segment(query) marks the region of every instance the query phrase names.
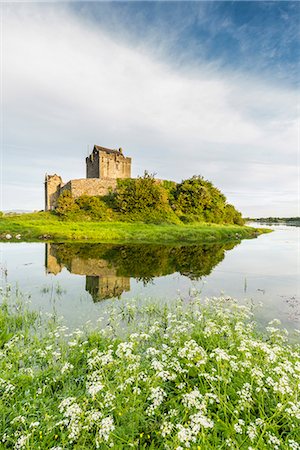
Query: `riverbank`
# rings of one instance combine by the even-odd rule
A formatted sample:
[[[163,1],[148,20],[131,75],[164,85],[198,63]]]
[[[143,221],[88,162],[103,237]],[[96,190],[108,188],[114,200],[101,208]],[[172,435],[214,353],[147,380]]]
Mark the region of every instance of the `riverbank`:
[[[0,221],[0,241],[14,241],[37,242],[43,241],[60,242],[74,241],[83,242],[87,241],[103,243],[166,243],[194,243],[235,240],[254,238],[263,233],[272,231],[264,228],[254,228],[245,226],[202,223],[175,225],[165,224],[156,225],[154,224],[118,222],[79,222],[62,220],[50,213],[40,212],[37,213],[1,216]]]
[[[299,391],[300,372],[299,345],[288,343],[285,330],[274,320],[262,333],[253,320],[251,308],[240,306],[233,300],[223,298],[202,302],[196,298],[188,305],[178,304],[170,308],[148,303],[143,306],[133,302],[117,306],[96,328],[83,327],[71,333],[55,316],[47,320],[36,313],[31,313],[24,304],[5,299],[0,307],[0,345],[2,350],[0,388],[2,393],[0,403],[3,419],[0,424],[1,443],[6,448],[52,450],[72,449],[147,448],[151,449],[200,448],[211,450],[218,448],[275,448],[298,449]]]

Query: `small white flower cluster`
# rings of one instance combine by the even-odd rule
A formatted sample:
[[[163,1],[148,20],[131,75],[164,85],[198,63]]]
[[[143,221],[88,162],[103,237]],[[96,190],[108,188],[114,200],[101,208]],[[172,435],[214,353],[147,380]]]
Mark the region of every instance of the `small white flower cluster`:
[[[98,392],[102,391],[104,388],[104,386],[102,378],[102,372],[98,370],[93,371],[88,377],[87,381],[86,386],[87,391],[92,398],[94,399]]]
[[[215,358],[217,362],[224,361],[229,361],[232,359],[236,359],[236,357],[228,354],[224,349],[219,348],[215,348],[211,354],[210,355],[211,358]]]
[[[73,442],[77,440],[79,436],[81,431],[82,425],[80,418],[82,411],[81,407],[76,403],[76,399],[72,397],[68,397],[61,402],[59,406],[60,413],[63,413],[65,419],[64,422],[68,428],[70,441]]]
[[[203,396],[196,387],[194,390],[182,396],[182,402],[185,407],[189,409],[194,408],[195,408],[199,410],[205,408],[205,401],[204,403],[202,402]]]
[[[266,433],[267,437],[267,442],[271,445],[274,450],[278,450],[279,449],[281,445],[281,441],[273,434],[269,432]]]
[[[146,414],[150,416],[155,414],[156,409],[163,403],[165,396],[166,398],[166,394],[164,391],[161,387],[152,388],[150,390],[150,395],[149,395],[147,400],[151,402],[152,402],[148,407],[146,410]]]
[[[15,386],[11,383],[6,380],[5,380],[2,378],[0,378],[0,393],[2,390],[2,395],[5,396],[9,396],[13,394],[15,390]]]
[[[118,346],[115,353],[120,358],[122,358],[131,359],[132,355],[133,348],[134,344],[133,342],[121,342]]]
[[[61,371],[61,372],[63,375],[66,371],[67,372],[71,371],[74,367],[71,363],[67,362],[62,366]]]
[[[291,402],[288,402],[289,407],[285,409],[285,412],[290,415],[290,416],[295,418],[298,420],[300,420],[300,401],[299,401],[295,403]]]
[[[209,428],[213,428],[215,423],[202,413],[204,412],[199,411],[199,412],[191,416],[188,424],[184,426],[180,424],[177,424],[177,429],[179,430],[177,434],[178,441],[182,444],[187,448],[191,448],[191,443],[196,443],[198,434],[200,433],[202,429]]]
[[[244,383],[241,390],[237,391],[237,394],[239,398],[238,403],[239,407],[240,405],[241,410],[244,410],[245,407],[250,405],[253,401],[251,391],[252,389],[250,384],[248,383]]]
[[[28,440],[30,436],[30,434],[26,434],[28,435],[23,435],[19,436],[16,442],[14,449],[16,450],[20,450],[26,447],[27,445]]]
[[[107,417],[102,419],[100,423],[100,427],[98,431],[98,435],[96,441],[96,448],[100,448],[102,442],[107,442],[110,440],[110,436],[113,431],[114,431],[115,427],[113,418],[110,416]]]
[[[96,367],[101,367],[106,366],[112,363],[113,363],[114,359],[113,355],[113,351],[110,347],[107,352],[101,352],[96,349],[91,350],[88,354],[87,363],[89,368],[92,369]]]
[[[166,437],[166,436],[170,435],[173,429],[173,425],[172,423],[168,421],[164,421],[161,426],[160,428],[162,437]]]
[[[193,340],[186,341],[183,347],[181,347],[178,351],[178,356],[181,358],[185,358],[190,361],[186,364],[190,367],[192,362],[196,363],[197,368],[198,367],[206,363],[207,359],[207,355],[203,347],[199,346],[196,341],[192,339]]]

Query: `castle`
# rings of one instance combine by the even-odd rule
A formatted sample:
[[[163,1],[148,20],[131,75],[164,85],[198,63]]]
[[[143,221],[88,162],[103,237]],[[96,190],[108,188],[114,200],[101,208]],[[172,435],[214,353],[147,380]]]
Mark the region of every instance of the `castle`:
[[[86,159],[86,178],[80,179],[74,179],[64,183],[59,175],[45,175],[45,211],[56,209],[58,197],[65,191],[70,191],[74,199],[82,195],[97,196],[103,196],[116,189],[118,178],[131,178],[131,158],[124,156],[122,149],[116,150],[110,149],[96,145],[94,145],[93,151]]]

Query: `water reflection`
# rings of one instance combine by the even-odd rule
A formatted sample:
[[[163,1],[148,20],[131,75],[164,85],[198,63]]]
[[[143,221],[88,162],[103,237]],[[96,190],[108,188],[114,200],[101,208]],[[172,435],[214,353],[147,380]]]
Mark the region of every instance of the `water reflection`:
[[[100,244],[46,244],[45,257],[46,272],[57,275],[65,268],[71,273],[86,276],[85,290],[90,293],[95,303],[102,300],[121,296],[123,292],[130,292],[130,278],[134,278],[146,284],[150,282],[156,277],[168,275],[176,272],[193,280],[198,280],[202,277],[209,275],[214,267],[224,259],[226,249],[230,250],[238,244],[234,243],[221,244],[178,246],[154,245],[146,244],[122,245]]]

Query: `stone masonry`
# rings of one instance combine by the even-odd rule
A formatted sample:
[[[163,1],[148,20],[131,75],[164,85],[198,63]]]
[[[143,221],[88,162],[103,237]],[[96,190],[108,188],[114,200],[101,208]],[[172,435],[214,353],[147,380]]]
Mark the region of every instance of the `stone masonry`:
[[[131,178],[131,158],[124,156],[122,149],[116,150],[109,149],[95,145],[91,154],[86,159],[86,179],[74,179],[64,183],[59,175],[45,175],[45,211],[56,209],[58,197],[66,190],[70,191],[74,199],[82,195],[95,196],[103,196],[116,189],[118,178]]]

